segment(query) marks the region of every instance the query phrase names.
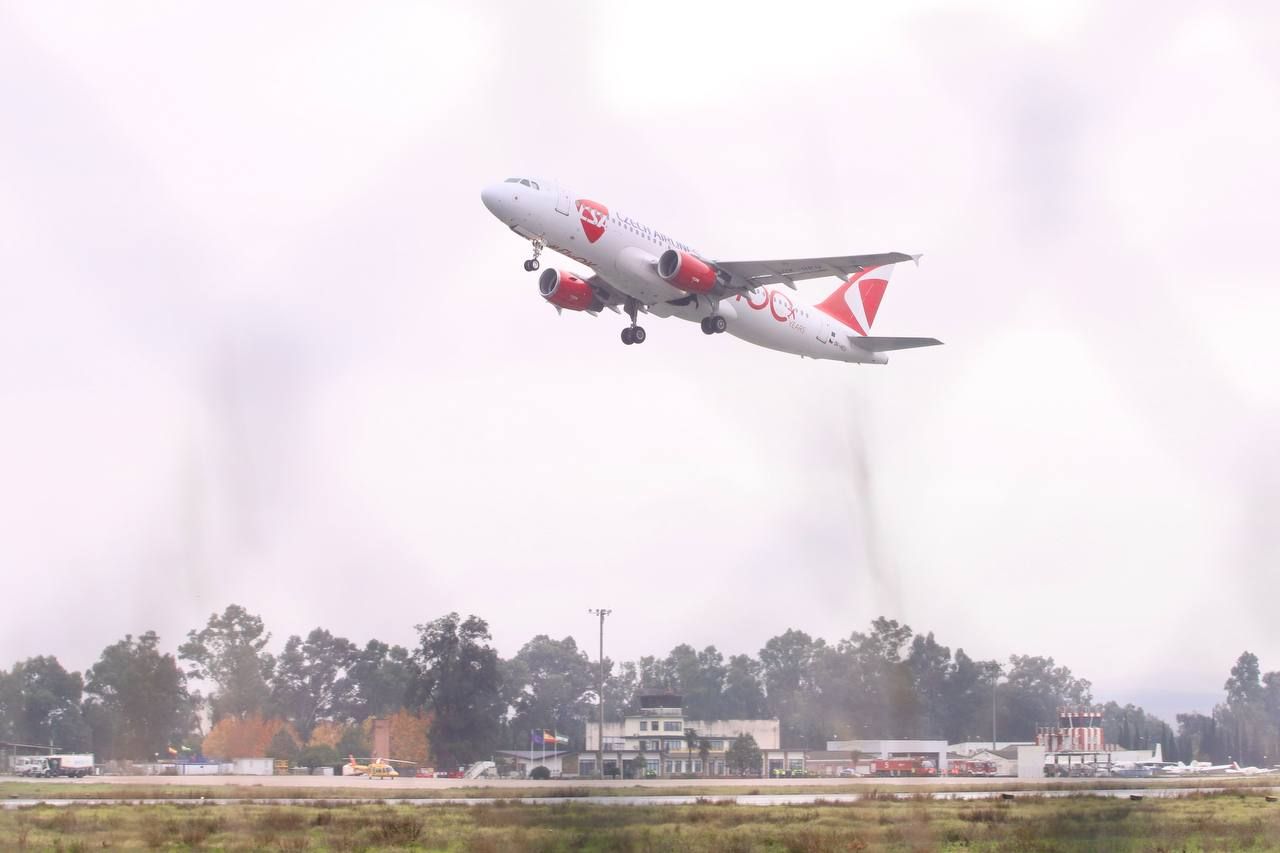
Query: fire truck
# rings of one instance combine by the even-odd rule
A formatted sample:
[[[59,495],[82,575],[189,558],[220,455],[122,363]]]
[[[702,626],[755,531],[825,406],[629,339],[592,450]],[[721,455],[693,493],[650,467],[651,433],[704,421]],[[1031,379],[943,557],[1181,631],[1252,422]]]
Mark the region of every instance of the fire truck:
[[[937,775],[937,770],[933,761],[917,757],[875,759],[872,763],[872,775],[886,777],[928,777]]]
[[[948,774],[952,776],[996,776],[997,768],[995,762],[990,761],[967,759],[954,759],[949,762],[948,769]]]

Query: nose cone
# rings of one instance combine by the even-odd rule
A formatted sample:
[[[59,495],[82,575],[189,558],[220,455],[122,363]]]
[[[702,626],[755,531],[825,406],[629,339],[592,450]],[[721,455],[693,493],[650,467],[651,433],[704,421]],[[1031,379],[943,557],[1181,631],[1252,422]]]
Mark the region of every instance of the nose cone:
[[[481,193],[481,199],[486,208],[496,217],[504,220],[510,203],[510,192],[504,184],[491,184],[483,189]]]

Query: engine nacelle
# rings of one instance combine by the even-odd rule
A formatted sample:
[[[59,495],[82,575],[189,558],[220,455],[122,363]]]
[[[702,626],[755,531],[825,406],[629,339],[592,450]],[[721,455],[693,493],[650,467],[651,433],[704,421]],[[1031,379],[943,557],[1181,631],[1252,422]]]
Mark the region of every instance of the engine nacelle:
[[[659,276],[670,284],[687,292],[702,294],[709,292],[716,285],[716,274],[714,268],[694,255],[668,248],[659,258],[658,271]]]
[[[538,280],[539,292],[547,301],[560,308],[577,311],[599,311],[604,305],[587,282],[570,273],[549,268],[541,273]]]

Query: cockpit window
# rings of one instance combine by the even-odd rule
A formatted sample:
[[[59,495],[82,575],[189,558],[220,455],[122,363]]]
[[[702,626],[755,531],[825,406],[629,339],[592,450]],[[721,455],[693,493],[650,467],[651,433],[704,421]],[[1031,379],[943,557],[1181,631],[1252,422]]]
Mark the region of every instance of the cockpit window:
[[[507,178],[509,179],[505,179],[504,183],[519,183],[521,179],[515,178]]]
[[[526,187],[530,186],[530,182],[526,179],[522,179],[518,182]]]
[[[536,181],[530,181],[529,183],[532,189],[536,190],[540,190],[539,186]]]
[[[504,183],[517,183],[531,188],[538,191],[540,188],[537,182],[528,179],[516,178],[505,179]]]

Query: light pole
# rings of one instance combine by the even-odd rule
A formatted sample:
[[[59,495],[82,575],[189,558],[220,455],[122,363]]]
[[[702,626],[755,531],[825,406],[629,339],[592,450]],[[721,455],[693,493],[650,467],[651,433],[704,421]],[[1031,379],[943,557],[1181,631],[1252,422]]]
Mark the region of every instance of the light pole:
[[[605,617],[611,614],[611,609],[597,608],[588,610],[588,612],[599,617],[599,666],[598,689],[599,721],[596,770],[598,777],[603,779],[603,733],[605,713],[604,702],[604,683],[605,679],[603,651],[603,633]]]
[[[1002,666],[997,662],[993,662],[991,669],[992,681],[992,748],[993,754],[997,749],[997,734],[996,711],[997,694],[996,690],[999,678],[1002,673]]]

